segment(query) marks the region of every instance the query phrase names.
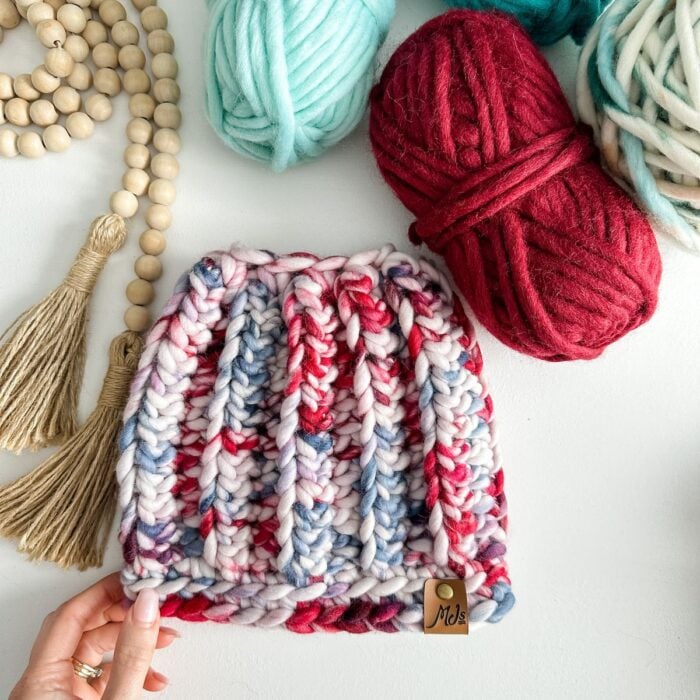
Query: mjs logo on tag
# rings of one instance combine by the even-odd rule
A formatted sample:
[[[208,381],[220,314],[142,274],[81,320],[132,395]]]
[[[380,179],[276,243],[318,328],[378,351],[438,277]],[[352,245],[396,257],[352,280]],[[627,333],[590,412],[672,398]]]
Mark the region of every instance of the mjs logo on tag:
[[[425,584],[424,593],[424,633],[429,634],[469,634],[469,618],[468,601],[464,581],[458,580],[429,579]]]

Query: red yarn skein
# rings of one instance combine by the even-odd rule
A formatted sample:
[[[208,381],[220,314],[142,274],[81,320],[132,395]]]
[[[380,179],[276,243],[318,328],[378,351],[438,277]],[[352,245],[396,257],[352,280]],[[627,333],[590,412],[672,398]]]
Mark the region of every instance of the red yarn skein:
[[[649,319],[656,308],[661,262],[653,232],[641,212],[619,186],[600,169],[589,133],[577,125],[556,78],[545,60],[515,20],[499,13],[457,10],[431,20],[402,44],[390,61],[373,93],[370,131],[375,155],[385,179],[416,218],[410,237],[444,256],[457,284],[481,322],[505,344],[527,354],[551,361],[595,358],[613,342]]]

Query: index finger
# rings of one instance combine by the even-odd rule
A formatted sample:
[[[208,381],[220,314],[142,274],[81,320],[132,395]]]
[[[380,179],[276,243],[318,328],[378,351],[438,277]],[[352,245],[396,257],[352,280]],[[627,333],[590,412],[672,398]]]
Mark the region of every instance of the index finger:
[[[65,603],[47,617],[43,624],[39,635],[30,656],[33,663],[43,663],[69,659],[75,651],[84,631],[96,628],[108,622],[106,615],[108,610],[122,599],[123,595],[119,574],[115,573],[103,579]]]

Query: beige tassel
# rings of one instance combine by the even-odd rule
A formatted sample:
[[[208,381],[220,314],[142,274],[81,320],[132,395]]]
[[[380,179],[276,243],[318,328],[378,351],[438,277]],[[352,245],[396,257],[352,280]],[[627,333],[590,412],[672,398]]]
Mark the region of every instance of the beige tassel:
[[[31,473],[0,489],[0,536],[21,540],[17,548],[33,559],[53,561],[65,568],[76,567],[81,570],[101,566],[116,504],[116,486],[114,470],[118,455],[118,436],[131,381],[137,367],[143,344],[139,334],[126,331],[111,342],[109,367],[97,407],[79,431],[59,451]]]
[[[94,223],[88,238],[63,283],[46,298],[23,314],[7,332],[7,339],[0,347],[0,448],[18,453],[26,449],[36,450],[51,444],[61,443],[74,434],[77,428],[77,408],[86,355],[85,338],[89,298],[109,256],[124,245],[126,238],[126,227],[121,217],[112,214],[98,218]]]

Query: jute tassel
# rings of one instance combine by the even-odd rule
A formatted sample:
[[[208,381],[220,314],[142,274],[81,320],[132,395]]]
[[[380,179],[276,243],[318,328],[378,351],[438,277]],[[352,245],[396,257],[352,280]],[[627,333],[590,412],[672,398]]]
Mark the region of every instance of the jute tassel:
[[[85,336],[89,299],[98,277],[110,255],[122,247],[126,239],[126,228],[122,217],[108,214],[95,220],[87,240],[63,283],[46,298],[20,316],[3,337],[7,338],[0,348],[0,448],[19,453],[26,449],[36,450],[51,444],[61,443],[74,434],[77,428],[77,408],[86,355]]]
[[[114,469],[118,454],[118,436],[129,389],[143,346],[140,335],[126,331],[111,342],[109,367],[97,407],[77,433],[53,456],[32,472],[0,489],[0,536],[19,539],[18,549],[33,559],[53,561],[65,568],[76,567],[81,570],[101,566],[116,503],[116,488]]]

